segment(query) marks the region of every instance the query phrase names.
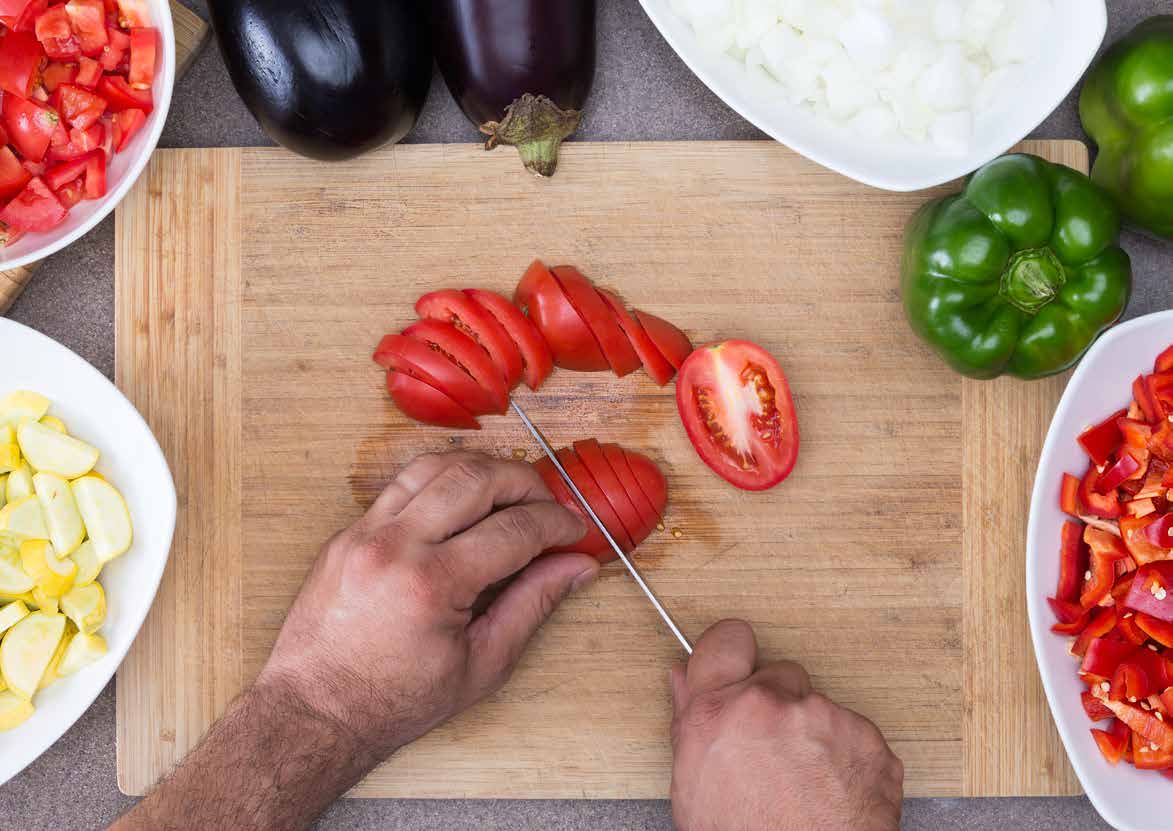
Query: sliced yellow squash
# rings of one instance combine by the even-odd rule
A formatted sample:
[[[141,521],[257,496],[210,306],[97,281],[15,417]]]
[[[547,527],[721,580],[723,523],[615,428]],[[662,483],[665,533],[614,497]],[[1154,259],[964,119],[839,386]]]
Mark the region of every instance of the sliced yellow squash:
[[[6,689],[0,693],[0,731],[5,731],[13,729],[26,721],[32,716],[35,710],[31,702]]]
[[[8,630],[0,644],[0,670],[11,692],[25,699],[31,699],[54,655],[65,631],[66,618],[59,614],[51,614],[39,611],[31,613]]]
[[[0,509],[0,530],[9,532],[22,539],[37,539],[48,540],[49,534],[41,504],[35,495],[30,495],[7,504],[4,508]]]
[[[108,653],[108,646],[104,638],[99,635],[80,632],[71,639],[57,668],[57,674],[61,676],[69,675],[88,665],[93,663]]]
[[[19,425],[17,433],[20,450],[30,465],[38,471],[58,474],[67,479],[72,479],[85,475],[93,468],[99,457],[99,450],[73,437],[59,433],[51,428],[37,422],[27,422]]]
[[[119,491],[103,479],[93,476],[86,476],[72,482],[71,487],[95,553],[101,562],[105,563],[126,552],[131,546],[133,539],[133,528],[126,502]]]
[[[87,586],[73,588],[61,597],[61,611],[68,616],[82,633],[92,634],[104,623],[106,615],[106,601],[104,591],[100,583],[95,582]]]
[[[43,596],[60,597],[72,588],[77,570],[77,564],[67,557],[63,558],[59,556],[51,543],[45,540],[25,540],[21,546],[21,561],[24,572],[34,579],[35,585],[33,593],[36,600],[41,606],[41,598],[36,591],[38,588]]]
[[[73,553],[86,537],[86,530],[69,482],[56,474],[39,472],[33,477],[34,489],[43,511],[50,540],[60,556],[67,556]]]
[[[38,421],[43,425],[63,434],[68,435],[68,431],[65,423],[55,416],[49,415],[45,415]]]
[[[9,473],[6,480],[5,497],[7,502],[15,502],[34,494],[31,469],[27,463],[22,463],[21,467]]]
[[[69,557],[77,564],[78,569],[74,579],[74,587],[80,587],[91,584],[100,574],[103,564],[98,558],[91,541],[87,540]]]
[[[46,415],[51,403],[48,399],[37,393],[29,391],[15,391],[0,399],[0,425],[9,425],[16,426],[25,422],[36,422]]]
[[[25,603],[21,601],[16,601],[7,604],[2,608],[0,608],[0,632],[6,631],[30,613],[29,609]]]

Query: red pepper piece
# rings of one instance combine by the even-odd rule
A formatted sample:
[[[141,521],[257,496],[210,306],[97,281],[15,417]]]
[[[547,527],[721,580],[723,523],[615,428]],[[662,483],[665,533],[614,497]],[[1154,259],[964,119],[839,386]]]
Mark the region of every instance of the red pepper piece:
[[[1081,482],[1078,493],[1078,501],[1081,511],[1103,519],[1116,519],[1121,516],[1122,510],[1116,493],[1100,494],[1096,492],[1094,487],[1100,473],[1093,464],[1087,472]]]
[[[1079,510],[1078,503],[1078,493],[1080,485],[1080,479],[1068,473],[1064,473],[1062,479],[1059,504],[1062,511],[1072,517],[1078,517]]]
[[[1111,457],[1121,446],[1124,440],[1118,423],[1119,419],[1127,416],[1127,410],[1120,410],[1099,424],[1085,431],[1078,437],[1078,441],[1097,466],[1105,465]]]
[[[1121,533],[1124,543],[1130,554],[1139,566],[1155,561],[1166,559],[1169,555],[1168,551],[1163,548],[1152,543],[1147,533],[1148,527],[1157,521],[1158,517],[1149,516],[1145,517],[1125,517],[1119,521]]]
[[[1117,618],[1115,607],[1102,607],[1092,614],[1091,619],[1070,649],[1072,655],[1079,657],[1087,657],[1092,647],[1101,640],[1109,640],[1105,638],[1115,629]],[[1110,677],[1119,661],[1111,666],[1111,671],[1104,675],[1105,680]],[[1132,652],[1136,649],[1135,645],[1127,644],[1127,652]],[[1111,639],[1115,644],[1123,642]],[[1102,669],[1102,665],[1096,664]]]
[[[1154,366],[1154,373],[1162,373],[1173,372],[1173,344],[1157,357]]]
[[[1159,748],[1155,751],[1138,736],[1134,736],[1133,741],[1134,752],[1133,757],[1133,763],[1139,770],[1153,770],[1160,771],[1168,778],[1173,779],[1173,748]]]
[[[1088,557],[1082,540],[1083,532],[1079,522],[1066,521],[1061,531],[1060,570],[1056,598],[1061,601],[1076,602],[1079,598],[1081,581],[1087,568]],[[1066,623],[1072,621],[1060,621]]]
[[[1086,691],[1081,694],[1081,701],[1088,716],[1091,721],[1096,722],[1114,718],[1112,711],[1107,708],[1104,704],[1089,691]]]
[[[1148,636],[1165,647],[1173,648],[1173,624],[1156,618],[1142,612],[1138,612],[1129,620],[1134,620],[1138,628]]]
[[[1145,418],[1149,424],[1154,425],[1163,419],[1164,415],[1163,409],[1157,400],[1148,382],[1148,377],[1141,375],[1133,382],[1133,395]]]
[[[1148,636],[1138,625],[1136,619],[1136,614],[1130,612],[1118,616],[1116,627],[1116,631],[1120,634],[1121,638],[1130,642],[1137,646],[1142,646],[1147,642]]]
[[[1127,607],[1166,622],[1173,623],[1173,561],[1159,561],[1146,564],[1138,569],[1129,592],[1124,602]]]
[[[1104,681],[1114,678],[1116,670],[1123,661],[1127,660],[1137,652],[1137,648],[1131,643],[1101,637],[1090,639],[1080,670],[1080,674]],[[1112,626],[1106,631],[1111,631],[1115,624],[1115,614],[1111,619]],[[1096,622],[1093,618],[1093,623],[1089,625],[1089,631]]]
[[[1117,719],[1125,723],[1132,730],[1148,742],[1158,745],[1158,749],[1173,750],[1173,726],[1155,717],[1152,713],[1131,704],[1109,699],[1103,702],[1113,712]]]
[[[1173,425],[1166,418],[1158,427],[1149,441],[1148,448],[1151,454],[1167,462],[1173,462]],[[1169,408],[1173,411],[1173,405]]]
[[[1086,610],[1098,604],[1109,595],[1116,582],[1116,564],[1129,556],[1121,540],[1108,532],[1088,525],[1084,530],[1084,540],[1091,550],[1090,563],[1091,579],[1086,582],[1080,594],[1080,603]]]
[[[1165,514],[1148,525],[1145,530],[1145,535],[1152,545],[1166,549],[1173,549],[1173,514]]]
[[[1094,728],[1090,731],[1104,757],[1112,766],[1116,766],[1125,757],[1131,737],[1131,730],[1124,724],[1116,719],[1112,725],[1109,731]]]
[[[1146,672],[1137,663],[1125,662],[1118,666],[1111,682],[1110,699],[1114,701],[1129,701],[1134,703],[1149,696],[1153,691],[1151,682]]]
[[[1087,615],[1085,611],[1078,603],[1066,601],[1058,598],[1047,598],[1048,603],[1057,620],[1061,624],[1069,624],[1073,623]]]
[[[1108,494],[1133,477],[1142,467],[1141,463],[1130,454],[1124,453],[1115,464],[1107,468],[1098,476],[1094,486],[1095,491],[1100,494]]]

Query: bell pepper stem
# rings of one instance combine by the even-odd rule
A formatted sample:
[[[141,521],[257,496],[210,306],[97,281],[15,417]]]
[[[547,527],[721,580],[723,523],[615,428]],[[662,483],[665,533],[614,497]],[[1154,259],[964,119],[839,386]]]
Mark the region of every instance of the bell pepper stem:
[[[1066,270],[1053,252],[1046,248],[1023,250],[1013,255],[1002,277],[1001,294],[1009,303],[1027,314],[1035,315],[1054,299],[1067,280]]]

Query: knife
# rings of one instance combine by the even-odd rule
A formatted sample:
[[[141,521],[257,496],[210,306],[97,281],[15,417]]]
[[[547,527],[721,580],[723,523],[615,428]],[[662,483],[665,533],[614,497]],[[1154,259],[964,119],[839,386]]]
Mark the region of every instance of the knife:
[[[692,655],[693,649],[692,645],[631,560],[615,540],[590,505],[558,459],[554,450],[537,427],[515,401],[511,401],[512,407],[547,456],[570,491],[616,554],[636,583],[652,604],[664,622],[688,655]]]

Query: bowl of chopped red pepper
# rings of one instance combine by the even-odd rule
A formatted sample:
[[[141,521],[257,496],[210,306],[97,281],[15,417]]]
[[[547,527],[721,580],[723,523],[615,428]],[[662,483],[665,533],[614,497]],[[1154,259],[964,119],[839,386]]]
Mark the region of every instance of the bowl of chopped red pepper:
[[[1027,591],[1034,648],[1052,713],[1074,768],[1095,807],[1110,824],[1123,831],[1156,831],[1169,828],[1168,806],[1173,804],[1173,311],[1165,311],[1121,325],[1096,342],[1074,374],[1056,412],[1044,446],[1033,493],[1027,544]]]
[[[170,103],[175,71],[175,47],[171,16],[167,0],[0,0],[0,271],[43,259],[85,234],[113,209],[141,173],[161,134]]]

